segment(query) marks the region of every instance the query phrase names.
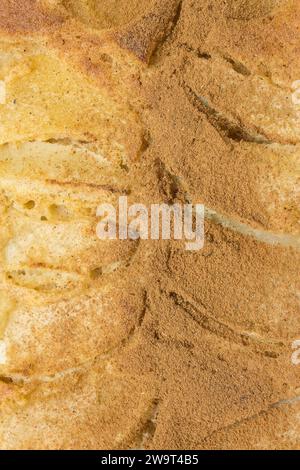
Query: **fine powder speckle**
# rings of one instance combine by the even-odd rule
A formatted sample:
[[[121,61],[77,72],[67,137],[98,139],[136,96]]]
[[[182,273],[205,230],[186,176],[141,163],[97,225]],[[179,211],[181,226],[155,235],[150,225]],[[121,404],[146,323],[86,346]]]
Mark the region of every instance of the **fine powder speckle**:
[[[98,2],[87,0],[2,0],[0,15],[0,362],[0,449],[232,449],[300,449],[299,367],[295,362],[294,342],[300,338],[299,293],[299,205],[300,132],[299,107],[292,101],[293,85],[299,78],[300,5],[298,0],[105,0]],[[119,196],[127,194],[130,203],[205,204],[205,249],[193,252],[185,251],[185,241],[127,240],[99,240],[96,236],[96,207],[102,202],[117,205]],[[1,81],[6,80],[5,100],[1,100]]]

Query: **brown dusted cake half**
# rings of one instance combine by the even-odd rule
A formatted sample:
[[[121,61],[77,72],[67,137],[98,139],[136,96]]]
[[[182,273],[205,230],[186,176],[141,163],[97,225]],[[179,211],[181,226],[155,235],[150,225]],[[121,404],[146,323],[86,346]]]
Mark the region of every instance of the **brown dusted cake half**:
[[[0,449],[300,449],[299,394],[299,371],[292,361],[292,342],[300,337],[299,306],[299,110],[292,101],[292,84],[299,78],[299,30],[300,8],[298,0],[39,0],[0,0]],[[186,252],[183,243],[174,241],[100,241],[96,235],[96,207],[103,202],[116,205],[123,194],[133,203],[181,202],[204,203],[206,207],[205,248],[198,252]]]

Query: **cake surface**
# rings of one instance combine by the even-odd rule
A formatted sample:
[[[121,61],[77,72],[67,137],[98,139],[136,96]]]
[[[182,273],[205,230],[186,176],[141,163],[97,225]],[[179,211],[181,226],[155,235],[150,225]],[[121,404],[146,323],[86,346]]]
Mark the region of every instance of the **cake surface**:
[[[298,0],[24,0],[0,0],[0,449],[300,449],[299,373],[292,361],[293,342],[299,338],[300,158],[300,108],[292,101],[293,83],[300,79],[299,33],[300,5]],[[120,195],[135,203],[203,203],[206,213],[204,250],[188,252],[179,240],[99,240],[96,233],[98,204],[117,205]]]

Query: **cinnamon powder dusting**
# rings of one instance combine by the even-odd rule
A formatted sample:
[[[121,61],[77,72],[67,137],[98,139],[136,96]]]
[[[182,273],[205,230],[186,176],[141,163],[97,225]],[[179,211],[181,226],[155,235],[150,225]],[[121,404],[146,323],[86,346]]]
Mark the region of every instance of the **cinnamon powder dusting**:
[[[0,284],[0,340],[7,344],[5,364],[0,364],[0,449],[300,449],[299,370],[292,361],[292,343],[300,336],[299,281],[299,213],[300,123],[297,107],[293,104],[291,86],[299,78],[300,5],[298,0],[172,0],[134,1],[47,0],[18,2],[2,0],[0,19],[0,50],[5,60],[0,65],[0,82],[10,76],[4,103],[0,105],[0,213],[4,227],[0,233],[1,257]],[[199,203],[205,205],[205,247],[199,251],[185,251],[184,241],[98,241],[95,236],[97,203],[117,203],[119,194],[127,194],[130,202],[149,204]],[[16,118],[12,117],[9,107],[14,106]]]

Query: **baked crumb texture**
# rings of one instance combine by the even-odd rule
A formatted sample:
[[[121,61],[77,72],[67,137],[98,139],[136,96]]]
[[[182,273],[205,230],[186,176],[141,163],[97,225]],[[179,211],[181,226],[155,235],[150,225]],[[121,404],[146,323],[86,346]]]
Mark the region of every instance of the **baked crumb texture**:
[[[300,449],[299,369],[291,363],[292,343],[300,336],[299,281],[299,245],[300,110],[292,101],[292,83],[300,78],[300,3],[294,0],[0,0],[0,449]],[[206,245],[202,252],[186,252],[180,242],[99,241],[96,237],[96,206],[103,202],[116,203],[121,194],[136,202],[198,202],[206,205]]]

